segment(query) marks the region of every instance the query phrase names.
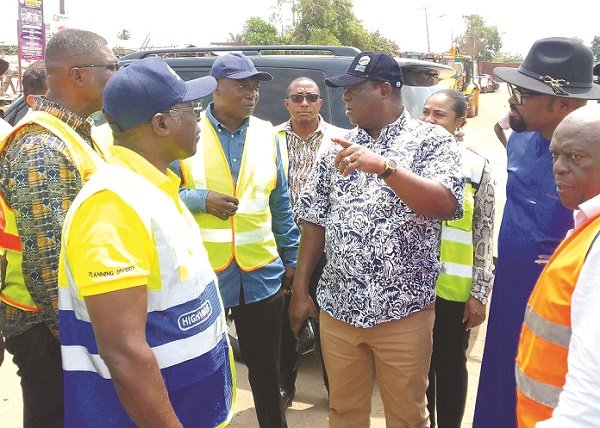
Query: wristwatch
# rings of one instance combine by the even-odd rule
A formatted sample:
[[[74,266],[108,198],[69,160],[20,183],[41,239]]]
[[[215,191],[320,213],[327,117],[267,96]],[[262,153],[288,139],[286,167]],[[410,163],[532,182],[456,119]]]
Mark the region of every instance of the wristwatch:
[[[387,179],[397,168],[397,163],[392,159],[386,159],[385,162],[385,171],[381,174],[378,175],[378,179],[379,178],[383,180]]]

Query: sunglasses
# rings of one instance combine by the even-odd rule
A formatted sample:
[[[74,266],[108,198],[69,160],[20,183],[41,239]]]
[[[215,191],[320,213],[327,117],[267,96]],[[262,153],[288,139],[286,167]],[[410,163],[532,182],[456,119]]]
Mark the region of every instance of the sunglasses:
[[[302,103],[305,98],[308,103],[314,103],[318,101],[320,99],[320,95],[318,94],[308,93],[310,94],[293,94],[286,97],[288,99],[294,103]]]
[[[110,63],[106,64],[86,64],[73,66],[72,68],[104,68],[110,71],[116,72],[119,68],[119,64],[117,63]]]
[[[513,85],[509,83],[507,83],[508,90],[510,97],[513,97],[516,103],[516,104],[521,105],[523,102],[523,97],[525,96],[538,95],[543,95],[543,94],[533,91],[529,91],[519,87]]]

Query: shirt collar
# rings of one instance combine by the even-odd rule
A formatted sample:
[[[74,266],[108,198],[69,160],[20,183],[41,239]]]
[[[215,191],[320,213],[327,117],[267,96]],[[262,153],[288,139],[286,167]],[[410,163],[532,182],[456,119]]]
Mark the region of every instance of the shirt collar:
[[[180,179],[172,171],[168,170],[166,175],[159,170],[139,154],[129,149],[122,146],[111,146],[111,157],[109,163],[124,166],[142,176],[159,188],[172,197],[177,196],[180,183]]]
[[[579,205],[579,209],[574,211],[575,228],[578,228],[581,224],[585,223],[588,219],[593,218],[600,215],[600,194],[599,194],[584,202]]]
[[[403,129],[407,125],[407,121],[411,118],[406,108],[404,108],[402,114],[393,122],[389,124],[382,128],[379,137],[374,141],[387,141],[387,134],[390,130],[397,129]],[[358,134],[365,138],[373,140],[366,130],[363,128],[358,128]]]
[[[43,111],[53,115],[68,125],[75,130],[91,138],[91,130],[94,123],[92,117],[84,118],[72,112],[65,107],[53,101],[49,100],[43,96],[34,96],[34,104],[31,110],[38,111]]]
[[[306,138],[307,140],[311,138],[314,134],[318,133],[325,134],[325,129],[326,131],[327,124],[323,119],[321,115],[319,113],[318,118],[318,127]],[[292,119],[290,118],[285,124],[283,128],[287,133],[293,134],[297,136],[297,134],[293,131],[292,126]]]
[[[229,132],[231,132],[214,116],[213,112],[214,106],[214,102],[211,102],[208,107],[206,111],[206,116],[210,122],[216,130],[223,130]],[[242,133],[248,127],[249,121],[249,116],[242,123],[238,129],[233,132],[234,133],[241,131]]]

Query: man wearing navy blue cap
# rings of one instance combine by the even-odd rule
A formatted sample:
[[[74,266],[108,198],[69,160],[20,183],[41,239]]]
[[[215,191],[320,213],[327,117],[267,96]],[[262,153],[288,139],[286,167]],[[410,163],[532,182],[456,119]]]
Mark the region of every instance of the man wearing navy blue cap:
[[[179,180],[167,167],[174,160],[189,157],[195,153],[199,134],[195,101],[214,92],[216,80],[209,76],[184,83],[161,58],[153,57],[138,61],[118,71],[108,83],[104,92],[104,113],[113,131],[115,141],[109,165],[92,176],[74,201],[65,219],[59,275],[59,311],[65,392],[65,427],[112,426],[175,426],[196,427],[220,426],[230,420],[232,413],[233,381],[225,318],[215,275],[210,266],[198,228],[191,214],[178,197]]]
[[[429,427],[426,403],[429,363],[432,350],[434,287],[439,269],[438,255],[441,218],[461,218],[463,180],[458,149],[450,134],[440,127],[418,121],[410,117],[401,102],[402,72],[396,60],[383,53],[365,52],[357,55],[345,74],[325,79],[327,86],[345,88],[343,98],[350,121],[357,126],[350,134],[349,141],[332,138],[340,147],[332,147],[319,158],[303,192],[296,212],[305,221],[289,313],[293,332],[297,336],[303,321],[308,317],[318,317],[320,321],[322,351],[330,384],[329,411],[330,427],[365,427],[369,425],[372,393],[375,377],[379,384],[384,406],[387,426]],[[321,309],[318,314],[308,291],[311,274],[324,248],[328,259],[316,292]]]
[[[250,59],[238,52],[216,58],[210,74],[219,82],[201,125],[201,148],[195,156],[181,162],[181,170],[185,188],[181,190],[180,195],[198,222],[211,264],[218,276],[221,295],[226,308],[230,308],[235,321],[241,352],[247,366],[258,420],[261,427],[287,427],[279,389],[279,359],[284,297],[281,289],[291,284],[296,261],[299,232],[293,220],[287,181],[274,128],[271,124],[252,116],[259,99],[259,82],[273,79],[269,73],[258,71]]]

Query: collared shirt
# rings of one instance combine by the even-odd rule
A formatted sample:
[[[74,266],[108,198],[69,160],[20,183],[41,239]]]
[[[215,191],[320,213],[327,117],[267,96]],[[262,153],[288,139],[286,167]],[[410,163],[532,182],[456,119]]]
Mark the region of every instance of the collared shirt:
[[[377,175],[354,171],[347,177],[342,176],[333,164],[338,148],[332,147],[317,163],[300,201],[299,214],[301,218],[325,228],[327,264],[318,287],[317,297],[322,309],[337,319],[361,328],[367,328],[385,322],[405,317],[434,303],[434,287],[440,267],[438,259],[441,221],[413,212]],[[374,141],[364,129],[356,128],[350,135],[350,140],[388,158],[393,158],[399,166],[420,176],[442,184],[457,198],[458,206],[454,218],[462,217],[463,179],[461,160],[457,145],[449,133],[440,127],[416,121],[405,111],[396,121],[383,128],[378,139]]]
[[[574,210],[575,228],[580,227],[583,223],[589,219],[600,215],[600,195],[596,195],[596,196],[586,201],[579,205],[579,209],[575,211]]]
[[[9,205],[15,210],[17,225],[23,249],[23,263],[22,268],[26,286],[34,301],[42,309],[38,313],[23,311],[0,302],[0,327],[5,337],[11,337],[26,331],[37,323],[45,322],[54,333],[58,335],[57,279],[62,227],[67,210],[82,186],[82,178],[71,160],[66,144],[56,136],[37,124],[31,124],[18,129],[0,155],[0,190]],[[45,111],[55,116],[75,130],[91,146],[91,126],[93,121],[84,119],[58,104],[41,97],[36,97],[33,110]]]
[[[585,427],[597,426],[600,419],[600,331],[598,327],[600,323],[600,288],[597,281],[600,276],[600,242],[597,238],[588,251],[572,295],[571,306],[571,338],[568,351],[568,371],[565,384],[559,398],[558,406],[554,410],[550,419],[537,423],[536,427],[542,428]],[[600,194],[579,205],[580,210],[576,214],[576,224],[575,228],[579,228],[588,219],[598,216],[600,212]]]
[[[349,132],[348,130],[336,127],[328,123],[319,115],[319,120],[317,129],[310,134],[306,139],[303,139],[293,131],[292,126],[291,119],[277,126],[276,130],[284,130],[286,134],[286,138],[289,162],[288,178],[289,184],[290,197],[296,223],[300,224],[297,214],[297,207],[301,192],[305,185],[311,173],[319,153],[327,148],[327,144],[322,148],[324,137],[342,136]]]
[[[241,270],[235,260],[224,270],[217,273],[221,295],[226,308],[237,306],[244,303],[251,303],[263,300],[273,295],[280,289],[282,277],[284,273],[284,267],[295,267],[299,240],[299,232],[293,220],[287,181],[282,164],[280,152],[278,147],[277,164],[277,183],[269,198],[269,202],[272,218],[272,229],[281,258],[277,258],[269,264],[259,269],[248,272]],[[245,120],[239,128],[232,133],[216,119],[212,112],[212,102],[206,112],[206,118],[210,121],[216,132],[227,160],[234,183],[237,183],[242,159],[249,120]],[[180,189],[180,196],[185,203],[192,212],[206,212],[206,199],[209,189]],[[174,163],[171,167],[181,177],[179,165]]]

